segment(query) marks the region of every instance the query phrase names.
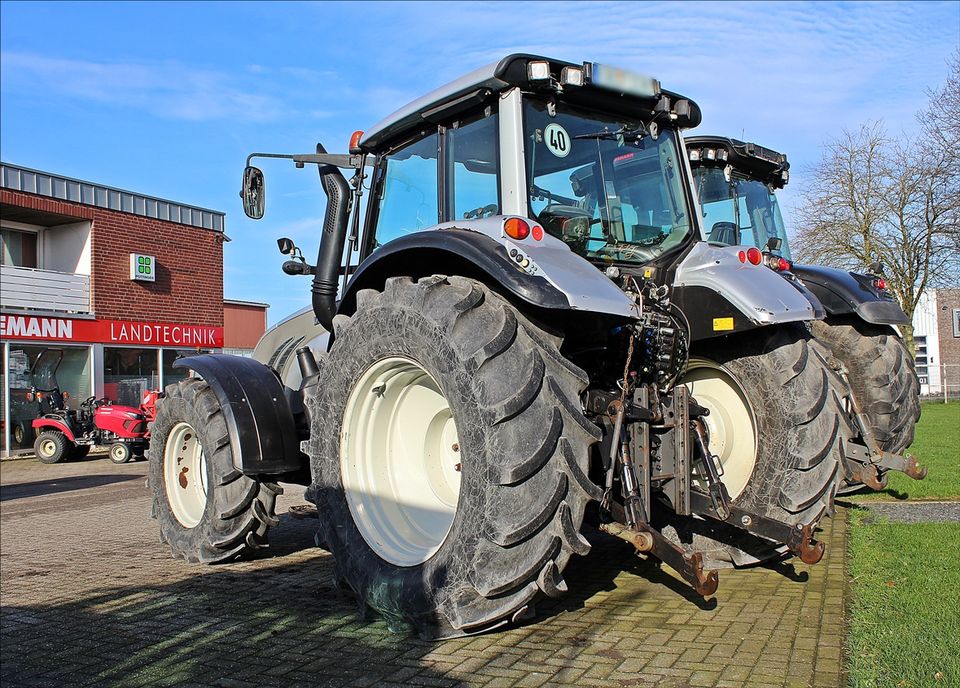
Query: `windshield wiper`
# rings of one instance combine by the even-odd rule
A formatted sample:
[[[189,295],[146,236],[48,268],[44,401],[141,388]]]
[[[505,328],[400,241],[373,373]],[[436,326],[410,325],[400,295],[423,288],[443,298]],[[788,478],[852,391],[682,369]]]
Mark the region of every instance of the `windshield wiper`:
[[[637,143],[650,134],[645,126],[630,128],[624,125],[619,130],[613,130],[605,129],[600,131],[576,135],[571,138],[576,139],[586,139],[615,140],[622,144],[626,140],[630,140]]]

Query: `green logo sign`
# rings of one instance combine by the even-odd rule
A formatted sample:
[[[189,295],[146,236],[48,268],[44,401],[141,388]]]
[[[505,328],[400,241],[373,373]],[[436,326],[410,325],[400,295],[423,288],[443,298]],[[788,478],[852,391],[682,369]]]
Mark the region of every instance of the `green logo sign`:
[[[130,254],[130,277],[132,280],[149,281],[155,281],[155,257],[153,256],[138,254]]]

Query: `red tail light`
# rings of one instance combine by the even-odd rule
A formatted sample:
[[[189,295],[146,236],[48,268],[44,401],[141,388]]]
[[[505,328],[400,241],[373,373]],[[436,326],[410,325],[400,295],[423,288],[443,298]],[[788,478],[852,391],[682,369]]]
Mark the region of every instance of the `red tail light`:
[[[738,257],[741,263],[745,263],[746,261],[746,255],[745,251],[741,250],[738,254]]]
[[[510,237],[514,239],[521,240],[525,239],[530,233],[530,227],[527,222],[519,218],[508,218],[504,223],[503,228],[505,233]]]
[[[886,282],[884,278],[877,278],[873,280],[873,285],[875,289],[882,290],[886,290],[887,286]]]
[[[540,225],[534,224],[532,227],[531,231],[533,238],[537,241],[541,241],[543,237],[543,229]]]
[[[789,261],[782,257],[780,257],[778,263],[778,270],[783,272],[784,271],[789,271],[792,269],[792,265]]]
[[[754,265],[760,265],[763,259],[762,252],[755,247],[752,247],[747,250],[746,255],[747,260]]]

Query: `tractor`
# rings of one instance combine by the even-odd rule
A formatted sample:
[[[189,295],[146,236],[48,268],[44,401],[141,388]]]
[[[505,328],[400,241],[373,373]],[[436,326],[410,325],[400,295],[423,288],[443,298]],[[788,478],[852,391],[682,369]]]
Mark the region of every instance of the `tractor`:
[[[911,322],[887,290],[881,263],[872,263],[865,274],[828,267],[793,263],[776,192],[788,183],[790,165],[785,155],[756,144],[718,136],[698,136],[685,139],[710,243],[744,246],[747,260],[759,261],[791,280],[804,284],[823,308],[826,318],[810,322],[814,338],[827,348],[848,382],[854,421],[863,440],[847,448],[848,479],[841,493],[866,487],[884,489],[888,470],[899,470],[919,480],[927,474],[912,457],[898,456],[912,443],[915,425],[920,416],[919,385],[913,360],[897,328]]]
[[[85,457],[93,446],[109,444],[109,456],[112,462],[122,464],[144,454],[149,440],[148,423],[154,418],[158,391],[147,391],[139,408],[117,405],[107,400],[91,396],[82,402],[78,410],[68,408],[69,393],[60,389],[56,374],[63,357],[63,351],[59,349],[45,349],[38,356],[31,370],[33,383],[26,395],[28,403],[36,403],[39,416],[32,421],[32,428],[36,435],[34,447],[36,457],[41,463],[51,464]]]
[[[265,212],[265,175],[250,163],[257,157],[290,159],[299,167],[316,165],[327,203],[315,264],[287,238],[279,241],[285,274],[309,278],[312,306],[266,334],[255,359],[209,354],[188,359],[197,376],[167,387],[151,429],[149,483],[161,536],[176,557],[205,564],[230,560],[266,545],[282,483],[304,484],[319,516],[318,545],[334,554],[337,581],[395,628],[435,639],[481,632],[531,616],[537,598],[564,594],[569,559],[589,553],[585,520],[673,568],[699,595],[712,595],[719,585],[716,567],[791,554],[815,564],[825,550],[814,534],[845,477],[844,452],[856,432],[849,421],[847,385],[816,344],[807,325],[819,316],[806,287],[740,257],[741,248],[707,242],[682,133],[702,120],[698,105],[646,76],[606,65],[516,54],[477,70],[416,100],[350,140],[347,153],[250,154],[240,193],[246,215],[258,220]]]

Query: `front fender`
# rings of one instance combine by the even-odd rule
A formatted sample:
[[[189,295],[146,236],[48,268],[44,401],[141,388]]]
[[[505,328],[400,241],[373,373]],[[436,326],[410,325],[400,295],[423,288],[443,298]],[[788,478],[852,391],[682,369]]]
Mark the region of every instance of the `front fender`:
[[[76,441],[75,435],[72,429],[65,423],[61,419],[43,417],[32,420],[32,427],[37,430],[52,429],[60,431],[72,442]]]
[[[355,309],[355,293],[364,288],[381,288],[386,278],[397,275],[424,276],[432,274],[451,274],[490,279],[523,301],[540,308],[578,310],[628,317],[636,317],[636,305],[607,277],[587,261],[571,251],[563,242],[545,233],[539,241],[530,236],[523,240],[515,240],[505,235],[502,229],[506,216],[445,223],[398,238],[378,248],[358,268],[344,293],[338,312],[349,314]],[[537,223],[523,218],[532,225]]]
[[[205,354],[177,359],[173,367],[194,370],[204,379],[216,395],[226,422],[235,467],[247,475],[276,475],[298,471],[308,464],[307,457],[300,451],[297,427],[283,387],[272,369],[250,358],[218,354]]]

